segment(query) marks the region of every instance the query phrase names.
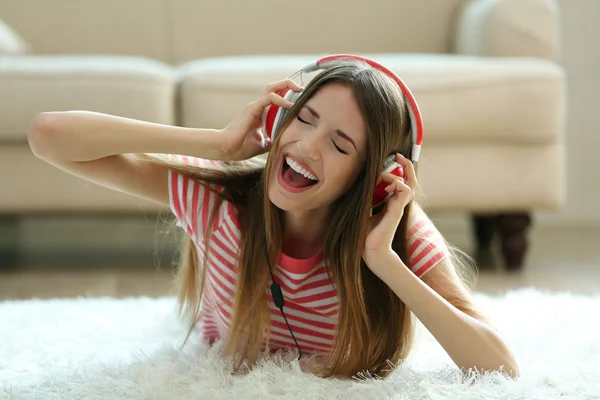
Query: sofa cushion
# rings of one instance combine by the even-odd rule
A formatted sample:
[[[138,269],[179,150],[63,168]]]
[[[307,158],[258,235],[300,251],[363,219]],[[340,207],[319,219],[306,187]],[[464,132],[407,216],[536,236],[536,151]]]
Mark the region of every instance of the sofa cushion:
[[[29,122],[37,113],[51,111],[88,110],[159,123],[174,124],[174,106],[176,74],[172,66],[153,60],[140,57],[118,56],[32,56],[21,57],[11,56],[0,57],[0,137],[0,141],[25,141]]]
[[[29,43],[22,37],[4,22],[5,21],[0,20],[0,55],[7,54],[26,54],[31,52],[31,47]]]
[[[419,184],[417,200],[429,210],[449,212],[466,211],[497,212],[501,210],[551,210],[564,205],[566,190],[563,146],[557,144],[522,146],[476,144],[472,146],[444,145],[433,144],[428,147],[418,165]],[[0,147],[0,186],[6,188],[0,197],[0,212],[8,213],[39,212],[117,212],[140,213],[168,211],[168,207],[100,186],[60,170],[34,156],[26,144],[5,144]]]
[[[96,184],[64,171],[36,157],[25,143],[5,143],[0,146],[0,185],[6,188],[0,196],[0,213],[58,212],[63,213],[90,212],[116,212],[143,213],[169,209],[168,207],[152,201],[143,199]]]
[[[454,52],[460,54],[471,54],[488,57],[535,57],[556,60],[561,51],[561,29],[560,6],[556,0],[479,0],[467,2],[456,20],[456,34],[454,42]]]
[[[425,130],[425,145],[429,142],[475,141],[489,143],[542,143],[555,141],[562,131],[564,116],[564,78],[562,68],[550,61],[521,58],[486,58],[470,56],[415,54],[364,54],[388,67],[399,75],[413,91],[423,115]],[[318,57],[317,55],[248,56],[205,59],[184,64],[179,68],[182,105],[179,124],[190,127],[222,128],[249,102],[254,100],[266,84],[287,77]],[[303,79],[306,84],[314,74]]]

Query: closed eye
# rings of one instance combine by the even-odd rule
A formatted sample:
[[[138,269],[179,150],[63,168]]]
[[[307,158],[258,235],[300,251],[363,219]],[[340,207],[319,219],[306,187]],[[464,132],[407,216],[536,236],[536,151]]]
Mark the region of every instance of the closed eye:
[[[347,155],[348,153],[344,151],[340,148],[337,145],[332,139],[331,141],[334,145],[338,151],[339,152],[343,154]]]
[[[337,150],[339,152],[346,155],[349,154],[343,150],[337,146],[337,145],[332,139],[331,141]],[[310,124],[308,122],[304,120],[299,116],[295,117],[302,123],[306,124]]]

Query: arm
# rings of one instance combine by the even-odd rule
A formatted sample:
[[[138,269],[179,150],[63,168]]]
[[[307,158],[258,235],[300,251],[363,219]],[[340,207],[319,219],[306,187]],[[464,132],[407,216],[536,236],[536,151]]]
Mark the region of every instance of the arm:
[[[456,54],[465,54],[492,57],[535,57],[552,60],[557,58],[560,46],[560,28],[559,9],[555,0],[471,0],[466,3],[459,16],[455,36],[454,46]]]
[[[40,113],[32,120],[28,136],[29,144],[34,155],[61,170],[104,187],[169,206],[168,178],[168,167],[139,158],[136,153],[164,153],[192,155],[203,158],[215,157],[219,149],[215,134],[209,130],[182,128],[151,123],[104,114],[81,111]]]
[[[501,370],[513,377],[518,377],[519,373],[517,364],[507,347],[498,334],[484,322],[485,318],[475,307],[456,273],[455,267],[446,255],[446,249],[441,236],[420,208],[416,208],[409,218],[408,236],[421,242],[407,241],[410,268],[405,264],[394,249],[393,243],[394,239],[401,240],[397,235],[397,229],[409,201],[413,200],[415,189],[418,183],[412,162],[398,154],[395,161],[404,169],[404,175],[400,177],[385,173],[381,173],[381,179],[388,184],[386,191],[393,193],[382,212],[370,218],[363,256],[364,261],[372,272],[376,274],[400,299],[422,323],[436,339],[459,368],[465,373],[472,368],[480,372]],[[419,276],[427,276],[427,280],[432,286],[427,285]]]
[[[470,368],[476,369],[480,372],[501,370],[514,378],[519,376],[518,365],[509,350],[496,331],[481,321],[461,311],[419,278],[405,265],[397,254],[393,251],[380,253],[365,261],[369,266],[373,265],[381,271],[386,271],[382,279],[400,298],[436,339],[459,368],[465,372]],[[440,273],[444,265],[439,265],[425,275]],[[445,286],[454,285],[460,285],[455,281],[445,280]],[[453,268],[450,263],[446,268]]]
[[[65,112],[40,113],[33,119],[29,135],[29,142],[35,155],[40,154],[47,158],[82,162],[96,160],[111,156],[132,153],[150,153],[179,154],[208,159],[220,159],[222,142],[216,130],[187,128],[153,123],[94,112],[82,111],[69,111]]]

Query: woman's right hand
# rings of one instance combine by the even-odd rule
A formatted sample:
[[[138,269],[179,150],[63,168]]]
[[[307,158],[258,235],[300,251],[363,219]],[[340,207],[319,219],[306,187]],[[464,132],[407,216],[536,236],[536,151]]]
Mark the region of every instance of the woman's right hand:
[[[299,92],[305,90],[291,79],[286,79],[267,85],[257,100],[247,105],[243,112],[239,115],[219,133],[223,139],[223,155],[222,160],[227,161],[242,160],[246,160],[269,151],[271,144],[271,140],[260,131],[264,124],[261,119],[265,108],[273,104],[284,107],[288,109],[294,104],[282,98],[282,97],[276,93],[283,89],[290,89]]]

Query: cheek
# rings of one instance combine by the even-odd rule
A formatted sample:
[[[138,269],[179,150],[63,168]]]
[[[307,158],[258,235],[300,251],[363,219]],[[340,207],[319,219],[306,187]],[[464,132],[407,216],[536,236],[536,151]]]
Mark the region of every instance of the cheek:
[[[294,135],[294,130],[289,127],[285,130],[286,131],[280,132],[277,136],[277,143],[276,147],[273,147],[271,151],[275,150],[275,151],[279,152],[283,151],[281,150],[286,147],[289,143],[294,141],[293,137]]]
[[[327,181],[330,183],[330,191],[338,193],[342,193],[349,189],[355,181],[358,174],[358,167],[352,163],[345,160],[336,159],[338,160],[333,160],[328,167]]]
[[[302,135],[303,124],[302,124],[294,118],[283,131],[280,132],[281,139],[287,142],[296,138]]]

